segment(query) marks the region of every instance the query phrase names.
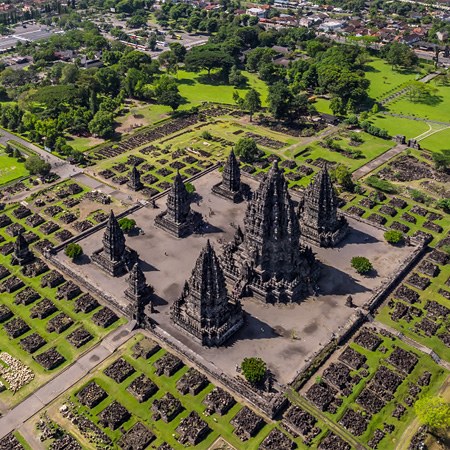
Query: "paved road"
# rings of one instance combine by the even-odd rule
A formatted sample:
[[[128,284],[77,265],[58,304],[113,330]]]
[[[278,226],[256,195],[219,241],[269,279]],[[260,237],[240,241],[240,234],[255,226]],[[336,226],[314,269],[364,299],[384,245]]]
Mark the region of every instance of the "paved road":
[[[358,169],[352,174],[353,180],[357,180],[363,177],[394,157],[402,152],[406,149],[406,145],[397,145],[378,157],[374,159]]]
[[[0,128],[0,141],[4,146],[9,141],[15,141],[20,143],[31,151],[36,153],[52,165],[52,171],[64,179],[82,172],[82,169],[68,162],[41,148],[2,128]]]
[[[96,346],[58,375],[0,418],[0,438],[22,426],[22,424],[48,405],[56,398],[76,383],[90,371],[100,364],[114,352],[118,348],[132,337],[136,333],[132,330],[134,323],[129,322],[108,335],[100,344]]]

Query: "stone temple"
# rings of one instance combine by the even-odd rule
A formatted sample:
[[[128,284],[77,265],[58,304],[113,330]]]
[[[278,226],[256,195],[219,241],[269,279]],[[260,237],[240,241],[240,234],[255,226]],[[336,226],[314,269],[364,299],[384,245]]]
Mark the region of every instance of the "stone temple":
[[[232,149],[224,166],[222,174],[222,182],[213,186],[212,191],[215,194],[226,199],[228,199],[236,203],[242,201],[242,189],[239,164]]]
[[[19,233],[14,244],[14,247],[11,262],[12,265],[18,265],[23,266],[33,261],[34,259],[34,255],[29,248],[29,246],[22,234],[23,233]]]
[[[142,182],[141,182],[139,170],[136,167],[136,165],[133,165],[132,170],[130,171],[129,178],[129,182],[128,180],[127,185],[131,190],[135,191],[139,191],[144,187]]]
[[[190,278],[186,283],[179,299],[175,301],[171,309],[171,317],[174,323],[185,330],[203,345],[209,347],[221,345],[243,325],[243,313],[239,300],[231,301],[228,297],[225,278],[218,259],[209,241],[208,241],[196,262],[194,269]]]
[[[346,234],[348,230],[348,223],[345,217],[337,213],[337,199],[326,165],[316,176],[312,183],[307,187],[300,209],[300,225],[302,240],[306,243],[310,243],[322,247],[334,247]]]
[[[300,243],[300,232],[298,220],[292,200],[288,191],[287,183],[282,172],[275,161],[248,205],[244,220],[244,231],[237,230],[234,242],[225,245],[222,260],[222,266],[227,277],[235,283],[235,294],[241,296],[252,295],[267,302],[293,302],[301,299],[313,290],[319,275],[319,265],[310,248],[301,248]]]
[[[201,216],[198,212],[192,211],[190,205],[191,201],[191,197],[184,184],[181,176],[178,171],[167,197],[167,209],[160,214],[155,219],[155,225],[165,230],[176,237],[183,237],[191,233],[201,224],[202,220]]]
[[[125,244],[125,236],[112,210],[111,211],[102,241],[103,243],[103,247],[93,252],[91,260],[99,266],[110,275],[115,276],[119,276],[131,269],[134,264],[137,260],[137,253],[133,250],[128,248]]]
[[[126,298],[130,301],[128,308],[131,317],[136,321],[138,326],[143,327],[145,320],[146,322],[145,306],[150,303],[151,299],[150,297],[153,291],[152,287],[148,286],[145,276],[137,262],[136,262],[130,272],[128,279],[128,286],[124,293]]]

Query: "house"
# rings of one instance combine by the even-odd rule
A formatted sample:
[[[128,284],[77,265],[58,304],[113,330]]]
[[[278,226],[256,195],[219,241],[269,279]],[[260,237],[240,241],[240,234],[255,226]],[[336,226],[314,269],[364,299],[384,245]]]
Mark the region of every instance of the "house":
[[[246,9],[246,13],[247,15],[254,16],[260,18],[266,18],[267,14],[267,9],[266,9],[254,7]]]

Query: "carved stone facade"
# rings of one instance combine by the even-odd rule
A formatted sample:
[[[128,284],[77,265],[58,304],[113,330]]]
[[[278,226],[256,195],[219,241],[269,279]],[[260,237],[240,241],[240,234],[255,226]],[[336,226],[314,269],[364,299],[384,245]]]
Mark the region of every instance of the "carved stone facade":
[[[137,263],[135,263],[128,277],[128,286],[125,292],[125,296],[129,302],[128,308],[129,314],[132,319],[136,320],[137,326],[142,327],[146,321],[145,307],[150,301],[150,296],[153,290],[150,286],[147,285],[146,279],[144,274]]]
[[[345,217],[339,214],[337,210],[337,200],[327,168],[325,166],[316,176],[312,183],[307,187],[300,209],[300,225],[302,240],[306,243],[310,243],[322,247],[333,247],[344,237],[348,230],[348,223]]]
[[[134,264],[137,260],[137,253],[133,250],[128,248],[125,244],[125,237],[112,210],[111,211],[103,238],[103,247],[92,254],[92,261],[102,268],[104,271],[113,276],[119,276],[131,269]]]
[[[213,186],[212,191],[215,194],[226,199],[231,200],[236,203],[242,201],[242,188],[241,181],[239,164],[232,149],[224,166],[222,174],[222,182]]]
[[[155,219],[155,225],[163,229],[176,237],[183,237],[191,233],[201,224],[202,218],[200,213],[191,210],[190,206],[191,200],[190,195],[187,190],[179,173],[176,174],[172,187],[168,194],[167,201],[167,209],[158,215]]]
[[[284,175],[275,162],[265,177],[248,205],[244,220],[244,231],[237,229],[234,241],[225,246],[222,258],[222,265],[226,276],[235,283],[235,296],[253,295],[268,302],[292,302],[301,299],[315,286],[319,273],[319,266],[310,248],[301,248],[299,222],[287,186]]]
[[[34,259],[34,255],[29,248],[29,246],[22,234],[23,233],[19,233],[14,243],[14,247],[11,262],[12,265],[17,265],[24,266],[33,261]]]
[[[134,165],[129,175],[129,180],[127,184],[127,185],[130,189],[134,191],[138,191],[142,189],[144,187],[142,182],[141,181],[140,177],[140,173],[136,166]]]
[[[175,301],[171,309],[171,317],[174,323],[188,332],[204,346],[220,346],[243,325],[243,313],[239,300],[231,301],[228,296],[224,275],[218,259],[209,241],[198,258],[191,276],[186,283],[179,299]]]

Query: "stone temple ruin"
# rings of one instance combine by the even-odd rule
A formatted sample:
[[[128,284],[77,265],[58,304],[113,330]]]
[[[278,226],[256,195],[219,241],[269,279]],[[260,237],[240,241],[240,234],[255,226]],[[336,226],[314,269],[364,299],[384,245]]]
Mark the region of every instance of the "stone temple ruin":
[[[243,325],[243,313],[239,301],[230,301],[228,297],[225,279],[217,257],[209,241],[198,258],[190,279],[186,283],[180,298],[172,305],[171,316],[174,323],[187,331],[204,346],[219,346],[224,342]]]
[[[34,260],[34,256],[30,249],[28,244],[24,237],[23,237],[22,233],[19,233],[14,244],[13,254],[12,255],[11,264],[16,265],[24,266],[30,263]]]
[[[306,190],[300,209],[300,224],[302,241],[322,247],[334,247],[344,237],[348,230],[348,223],[344,216],[337,214],[337,200],[329,174],[326,165],[318,174]]]
[[[167,201],[167,209],[157,216],[155,220],[155,225],[163,229],[172,235],[179,238],[183,237],[193,232],[200,224],[202,220],[201,216],[198,212],[192,211],[190,205],[191,201],[191,197],[184,184],[181,176],[178,172],[175,178],[171,189],[168,194]]]
[[[213,186],[212,191],[215,194],[226,199],[231,200],[236,203],[242,201],[242,189],[239,164],[232,149],[223,169],[222,178],[222,182]]]
[[[129,176],[129,180],[127,183],[127,185],[131,190],[136,191],[142,190],[144,186],[142,182],[141,183],[140,173],[136,167],[136,165],[133,165],[132,169],[130,172]]]
[[[310,248],[301,248],[300,243],[300,230],[297,216],[288,190],[287,183],[282,172],[275,161],[248,205],[244,220],[244,232],[237,230],[234,241],[225,246],[222,261],[225,276],[236,283],[235,287],[236,295],[253,295],[267,302],[290,302],[297,301],[311,291],[319,277],[319,266]]]
[[[112,210],[111,211],[103,238],[103,247],[92,254],[92,261],[99,266],[110,275],[115,277],[121,275],[129,269],[137,261],[137,253],[133,250],[129,249],[125,244],[125,237]]]
[[[136,321],[138,326],[142,327],[146,319],[145,310],[144,312],[145,306],[151,301],[150,296],[153,290],[150,286],[147,285],[145,276],[137,263],[135,263],[128,277],[128,286],[125,292],[125,296],[130,303],[128,309],[131,317]]]

